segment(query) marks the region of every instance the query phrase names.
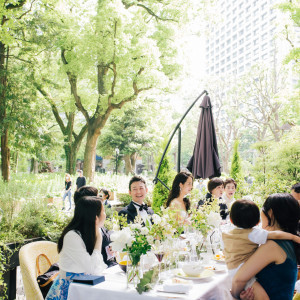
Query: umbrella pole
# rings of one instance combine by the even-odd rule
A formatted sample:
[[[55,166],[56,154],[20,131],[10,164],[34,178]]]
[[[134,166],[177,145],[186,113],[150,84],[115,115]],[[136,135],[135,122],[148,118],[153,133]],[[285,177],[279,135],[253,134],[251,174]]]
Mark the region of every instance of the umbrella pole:
[[[180,172],[181,160],[181,127],[179,127],[178,130],[178,150],[177,165],[177,170],[178,174]]]
[[[176,126],[169,140],[161,158],[154,180],[153,181],[155,185],[159,181],[162,183],[162,182],[158,177],[159,172],[164,158],[170,144],[178,128],[180,128],[180,126],[182,122],[185,118],[186,116],[199,99],[205,94],[208,95],[208,93],[205,89],[196,99],[187,110],[179,122]],[[166,184],[163,184],[166,188],[167,187]],[[180,172],[180,169],[179,170],[178,172]],[[177,168],[178,169],[178,165]],[[179,167],[180,168],[180,165]]]

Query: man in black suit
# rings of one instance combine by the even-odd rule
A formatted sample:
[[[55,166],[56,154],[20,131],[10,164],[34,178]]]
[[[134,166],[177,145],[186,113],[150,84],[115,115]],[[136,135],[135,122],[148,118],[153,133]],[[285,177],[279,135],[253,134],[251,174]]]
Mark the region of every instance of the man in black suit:
[[[142,218],[144,224],[151,221],[151,215],[154,213],[152,209],[147,206],[144,202],[146,196],[148,191],[145,180],[139,176],[133,176],[129,183],[129,194],[132,198],[132,201],[123,209],[119,213],[119,215],[127,216],[127,223],[133,223],[135,219],[138,215]]]

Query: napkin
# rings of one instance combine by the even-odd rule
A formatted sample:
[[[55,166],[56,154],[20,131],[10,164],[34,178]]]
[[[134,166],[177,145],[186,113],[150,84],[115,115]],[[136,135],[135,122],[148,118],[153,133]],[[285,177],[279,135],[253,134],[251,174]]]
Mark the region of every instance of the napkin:
[[[178,293],[188,293],[192,288],[192,284],[188,283],[185,283],[185,280],[182,280],[182,282],[176,283],[169,281],[165,282],[162,286],[162,290],[165,292]]]

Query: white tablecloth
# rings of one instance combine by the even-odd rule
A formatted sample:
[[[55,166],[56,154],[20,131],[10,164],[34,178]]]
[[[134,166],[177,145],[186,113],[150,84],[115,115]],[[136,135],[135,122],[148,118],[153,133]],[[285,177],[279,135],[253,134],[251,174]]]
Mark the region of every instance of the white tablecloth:
[[[68,300],[101,300],[99,299],[108,300],[142,300],[165,299],[205,300],[232,300],[229,290],[231,287],[231,281],[227,273],[216,274],[211,278],[206,281],[200,280],[193,280],[193,287],[188,294],[180,294],[159,292],[154,289],[154,290],[140,295],[134,290],[127,289],[126,284],[126,274],[117,266],[113,267],[105,270],[105,280],[106,281],[94,286],[84,285],[86,284],[71,283],[68,296]]]

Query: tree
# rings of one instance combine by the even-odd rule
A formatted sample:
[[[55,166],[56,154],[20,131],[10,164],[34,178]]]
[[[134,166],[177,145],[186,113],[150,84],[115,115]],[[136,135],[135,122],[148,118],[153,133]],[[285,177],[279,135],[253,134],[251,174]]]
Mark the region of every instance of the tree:
[[[231,164],[230,176],[237,181],[241,181],[242,180],[242,176],[241,161],[238,149],[239,143],[239,142],[237,139],[234,144],[233,151],[232,161]]]
[[[22,7],[25,5],[25,0],[17,0],[19,1],[6,2],[1,5],[0,12],[0,21],[1,19],[0,28],[1,33],[0,40],[0,108],[1,142],[1,166],[2,176],[5,182],[10,179],[10,159],[9,136],[9,132],[7,116],[7,102],[6,98],[7,80],[8,63],[9,53],[9,47],[14,41],[13,37],[10,35],[10,31],[8,29],[14,30],[19,24],[23,16],[25,16],[28,11],[22,11]]]
[[[148,101],[145,102],[148,104],[133,102],[126,105],[122,111],[116,111],[112,113],[107,124],[104,129],[99,139],[98,148],[101,152],[102,155],[113,155],[115,148],[118,148],[123,156],[125,163],[125,171],[126,175],[135,172],[134,167],[137,154],[142,154],[146,144],[147,148],[151,148],[157,141],[154,127],[152,125],[154,120],[153,113],[153,105]],[[146,105],[148,109],[144,109]]]
[[[153,190],[152,199],[153,199],[152,206],[153,210],[157,213],[161,211],[161,206],[165,206],[169,193],[169,191],[162,183],[158,181],[155,185]],[[158,176],[161,181],[163,182],[170,188],[172,187],[172,183],[176,173],[173,169],[169,157],[168,152],[168,150],[163,160],[160,171]],[[161,158],[163,149],[164,149],[166,145],[166,141],[164,141],[163,145],[162,150],[156,158],[157,167]]]

